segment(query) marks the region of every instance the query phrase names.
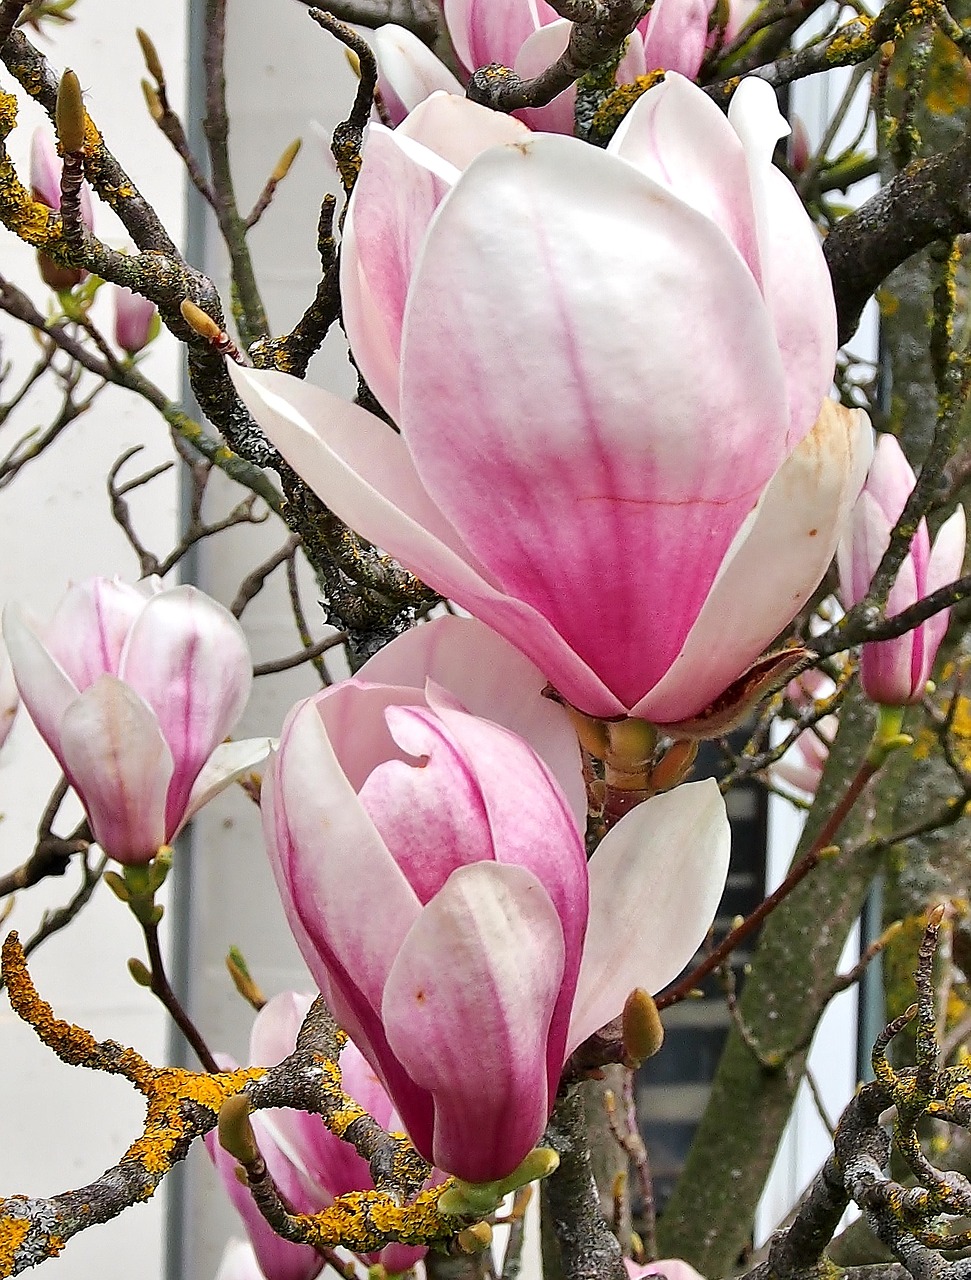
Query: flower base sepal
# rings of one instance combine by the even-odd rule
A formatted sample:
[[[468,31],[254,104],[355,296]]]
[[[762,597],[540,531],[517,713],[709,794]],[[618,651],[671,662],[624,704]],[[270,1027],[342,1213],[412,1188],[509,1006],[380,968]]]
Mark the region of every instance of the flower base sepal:
[[[479,1184],[472,1184],[456,1178],[438,1199],[437,1206],[442,1214],[466,1217],[481,1217],[495,1211],[506,1196],[519,1188],[553,1173],[559,1164],[559,1155],[550,1148],[537,1147],[533,1149],[513,1172],[503,1179]]]

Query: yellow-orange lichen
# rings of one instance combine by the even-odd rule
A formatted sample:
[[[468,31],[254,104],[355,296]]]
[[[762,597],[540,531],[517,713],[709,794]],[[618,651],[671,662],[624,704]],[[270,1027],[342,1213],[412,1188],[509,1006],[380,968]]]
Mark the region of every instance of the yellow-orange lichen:
[[[4,1205],[10,1201],[0,1200],[0,1276],[6,1277],[12,1275],[17,1252],[24,1240],[30,1228],[30,1220],[23,1218],[11,1218],[4,1215]]]

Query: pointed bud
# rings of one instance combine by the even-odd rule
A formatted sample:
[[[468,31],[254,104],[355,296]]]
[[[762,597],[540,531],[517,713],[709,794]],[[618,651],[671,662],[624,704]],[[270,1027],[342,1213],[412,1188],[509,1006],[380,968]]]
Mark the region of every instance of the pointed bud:
[[[488,1222],[480,1221],[472,1226],[464,1229],[457,1235],[457,1242],[463,1253],[471,1255],[479,1254],[489,1247],[492,1241],[492,1229]]]
[[[165,83],[164,71],[155,46],[148,34],[140,26],[136,31],[136,37],[140,46],[146,69],[160,87]]]
[[[146,105],[153,120],[157,123],[163,118],[164,112],[160,98],[155,88],[148,80],[143,78],[141,81],[141,86]]]
[[[291,142],[282,154],[270,177],[270,182],[277,183],[285,178],[302,146],[302,139],[298,138]]]
[[[211,343],[219,342],[222,332],[218,324],[196,304],[189,299],[184,299],[180,306],[180,311],[184,320],[195,333]]]
[[[235,1094],[225,1100],[219,1111],[218,1122],[218,1134],[220,1145],[242,1165],[251,1166],[261,1158],[249,1117],[251,1108],[249,1101],[244,1094]]]
[[[136,957],[131,957],[127,962],[127,967],[130,974],[134,981],[140,986],[150,989],[152,984],[152,975],[150,971],[142,961]]]
[[[131,894],[127,885],[121,875],[111,869],[103,873],[103,880],[121,902],[128,903],[131,901]]]
[[[656,1053],[663,1043],[664,1031],[655,1001],[647,991],[636,987],[628,997],[622,1013],[622,1037],[625,1065],[636,1067]]]
[[[262,1009],[267,1002],[264,994],[252,978],[242,954],[238,948],[232,947],[226,957],[225,961],[226,967],[237,991],[252,1007],[258,1011]]]
[[[73,71],[69,69],[63,73],[59,84],[55,112],[56,131],[62,150],[65,154],[82,152],[84,148],[85,112],[79,79]]]

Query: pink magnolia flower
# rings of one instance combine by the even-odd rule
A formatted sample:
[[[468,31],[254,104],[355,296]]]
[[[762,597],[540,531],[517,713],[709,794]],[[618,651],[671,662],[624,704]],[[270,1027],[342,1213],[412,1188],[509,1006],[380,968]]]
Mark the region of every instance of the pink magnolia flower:
[[[32,134],[30,148],[30,179],[33,197],[55,211],[60,210],[62,163],[51,135],[45,130],[39,128]],[[61,267],[52,261],[46,254],[38,253],[38,263],[44,282],[54,289],[70,289],[89,274],[81,268]],[[90,190],[86,182],[82,182],[80,190],[80,207],[82,221],[89,230],[93,230],[93,211]]]
[[[84,805],[95,840],[117,862],[147,863],[201,805],[264,757],[270,745],[267,739],[226,744],[222,741],[240,717],[248,699],[252,676],[248,649],[240,626],[228,611],[191,586],[163,589],[157,578],[130,587],[117,579],[94,578],[70,588],[46,629],[29,623],[14,605],[4,610],[3,631],[23,704]]]
[[[394,641],[350,679],[298,705],[290,715],[263,785],[264,828],[273,868],[295,938],[326,1000],[385,1086],[418,1152],[438,1167],[474,1183],[510,1175],[540,1138],[550,1113],[564,1061],[582,1041],[618,1014],[634,986],[657,991],[683,968],[710,927],[727,871],[729,831],[715,782],[692,783],[641,804],[611,831],[587,865],[576,803],[581,783],[578,751],[566,711],[542,698],[543,676],[521,655],[473,620],[448,618],[418,628]]]
[[[771,163],[772,145],[785,128],[767,84],[748,80],[737,90],[728,121],[703,92],[673,74],[637,102],[605,152],[572,138],[529,134],[518,122],[443,94],[428,99],[396,131],[371,126],[341,248],[343,315],[357,365],[401,434],[362,409],[280,373],[229,369],[244,402],[288,461],[344,521],[524,650],[568,702],[594,716],[636,715],[666,725],[696,716],[740,677],[802,607],[829,566],[841,526],[862,484],[871,445],[866,417],[826,401],[836,350],[833,292],[814,228],[791,185]]]
[[[154,303],[129,289],[115,285],[109,285],[114,305],[114,343],[129,355],[134,356],[151,341],[157,326],[157,311]]]
[[[545,0],[444,0],[444,16],[447,30],[458,58],[467,73],[496,62],[529,79],[542,73],[566,50],[573,24],[559,16]],[[657,0],[632,34],[617,70],[617,84],[627,84],[653,70],[675,71],[693,80],[701,66],[708,39],[710,0]],[[380,72],[379,86],[393,123],[397,124],[434,90],[461,94],[463,90],[454,76],[417,37],[399,26],[385,25],[372,38]],[[524,109],[515,113],[533,128],[570,135],[574,132],[575,84],[544,107]]]
[[[843,603],[849,608],[864,598],[890,540],[891,535],[917,479],[895,437],[888,434],[880,435],[870,471],[839,548],[838,562]],[[899,638],[863,644],[860,679],[868,696],[876,702],[901,706],[919,699],[930,676],[937,652],[947,628],[949,610],[942,611]],[[887,599],[886,615],[891,618],[960,576],[965,551],[966,525],[962,506],[941,526],[932,548],[925,520],[921,521]]]
[[[350,1144],[336,1138],[316,1115],[289,1109],[256,1112],[251,1118],[261,1151],[279,1188],[295,1211],[315,1214],[346,1193],[374,1188],[369,1167]],[[231,1199],[245,1225],[265,1280],[313,1280],[324,1262],[312,1249],[281,1240],[269,1227],[246,1188],[237,1180],[235,1159],[222,1149],[214,1132],[206,1136],[206,1146]],[[294,1051],[298,1032],[314,997],[285,991],[269,1001],[256,1017],[251,1033],[250,1062],[255,1065],[274,1066]],[[349,1041],[340,1055],[343,1090],[358,1103],[388,1132],[399,1131],[402,1125],[384,1089],[356,1047]],[[392,1244],[379,1252],[362,1256],[368,1265],[381,1264],[390,1274],[408,1270],[425,1255],[426,1248]],[[230,1070],[237,1065],[226,1057],[220,1063]]]

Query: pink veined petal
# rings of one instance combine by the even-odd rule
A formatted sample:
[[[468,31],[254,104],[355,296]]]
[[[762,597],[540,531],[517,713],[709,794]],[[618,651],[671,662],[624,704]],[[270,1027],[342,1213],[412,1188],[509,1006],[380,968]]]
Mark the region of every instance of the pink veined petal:
[[[548,681],[536,665],[495,632],[476,619],[446,616],[410,629],[380,651],[358,671],[359,680],[425,689],[427,680],[450,691],[470,714],[499,723],[525,740],[548,765],[571,805],[578,827],[586,821],[587,800],[578,743],[573,725],[564,709],[541,694]]]
[[[399,416],[398,393],[401,326],[414,258],[429,221],[457,174],[454,167],[398,129],[393,132],[376,123],[367,128],[361,170],[347,211],[341,248],[340,283],[344,324],[354,357],[374,395],[394,420]]]
[[[831,384],[837,346],[836,312],[831,279],[817,231],[789,180],[771,163],[775,144],[790,128],[778,111],[773,90],[765,81],[752,77],[743,81],[733,96],[728,118],[741,140],[747,160],[758,234],[764,296],[772,317],[785,371],[791,422],[790,448],[795,446],[813,426]]]
[[[230,612],[192,586],[179,586],[151,598],[132,628],[120,661],[119,675],[152,706],[175,762],[166,811],[167,827],[174,832],[184,817],[192,788],[200,770],[240,717],[248,700],[252,682],[251,658],[243,631]]]
[[[640,804],[606,835],[590,861],[590,919],[567,1048],[568,1053],[621,1012],[626,998],[636,986],[657,993],[681,972],[705,937],[715,915],[728,871],[731,835],[724,802],[713,779],[684,784]]]
[[[521,46],[537,25],[536,12],[526,0],[444,0],[444,13],[447,29],[460,62],[470,72],[494,62],[511,68]]]
[[[709,0],[656,0],[644,26],[643,40],[645,65],[648,70],[662,69],[679,73],[692,81],[697,74],[704,57],[708,34]]]
[[[427,1253],[427,1248],[392,1244],[384,1248],[379,1254],[377,1259],[389,1275],[395,1275],[407,1271],[416,1265]]]
[[[272,738],[260,738],[221,743],[207,760],[192,786],[185,811],[179,822],[178,830],[218,793],[262,764],[275,744]]]
[[[762,277],[756,220],[744,151],[736,134],[712,99],[683,77],[675,73],[640,97],[625,117],[608,146],[608,152],[625,160],[716,224],[741,255],[761,289]]]
[[[949,585],[961,576],[966,546],[966,521],[963,507],[959,506],[951,516],[940,527],[930,552],[924,586],[923,595],[931,595],[940,588]],[[922,626],[924,651],[922,687],[931,674],[938,650],[946,632],[951,610],[943,610],[928,619]]]
[[[523,79],[531,79],[541,74],[555,62],[567,48],[573,24],[563,19],[539,27],[526,38],[511,64],[514,71]],[[540,107],[518,109],[516,116],[533,130],[570,135],[574,134],[574,116],[576,97],[576,85],[572,84],[547,104]]]
[[[418,900],[384,845],[339,764],[314,699],[295,707],[284,727],[279,749],[263,782],[264,825],[272,868],[296,940],[336,1019],[362,1049],[402,1111],[420,1121],[429,1111],[430,1101],[412,1085],[387,1046],[379,1014],[385,980],[409,926],[420,911]],[[381,928],[374,927],[375,901],[381,904]]]
[[[633,708],[633,714],[664,724],[696,715],[731,683],[792,620],[821,579],[830,563],[841,528],[851,512],[869,463],[872,436],[866,415],[861,410],[844,411],[827,400],[815,429],[783,464],[770,483],[755,512],[730,549],[681,652],[657,686]]]
[[[313,1002],[313,995],[291,991],[283,991],[272,997],[257,1014],[251,1027],[248,1063],[258,1066],[275,1066],[293,1052],[299,1030]]]
[[[405,28],[392,23],[387,23],[376,29],[370,39],[379,65],[379,89],[393,124],[400,124],[409,113],[436,90],[442,90],[449,94],[462,95],[463,89],[452,73],[419,38]]]
[[[61,667],[52,657],[18,607],[10,602],[3,611],[3,634],[17,687],[24,704],[40,734],[63,768],[64,763],[60,740],[63,717],[78,695],[76,688]]]
[[[867,593],[872,578],[889,543],[892,526],[872,494],[864,487],[854,507],[838,547],[837,558],[842,603],[848,608],[859,602]]]
[[[677,653],[731,541],[781,457],[788,419],[774,338],[754,281],[735,251],[713,224],[627,165],[575,139],[538,134],[522,147],[490,149],[470,166],[447,198],[426,237],[409,296],[402,345],[402,431],[426,490],[465,544],[508,594],[535,607],[623,704],[630,706],[657,681]],[[468,606],[507,635],[502,623]],[[592,295],[586,284],[592,273],[600,283]]]
[[[495,860],[496,849],[478,778],[482,760],[476,760],[473,766],[436,717],[419,707],[389,707],[384,714],[390,731],[409,761],[391,760],[376,766],[359,791],[361,802],[422,906],[438,893],[453,870],[469,863]]]
[[[873,459],[867,479],[866,490],[877,503],[891,526],[897,522],[916,483],[916,476],[896,437],[887,432],[881,432],[878,436]]]
[[[618,716],[626,708],[537,611],[497,590],[424,491],[403,440],[372,415],[321,390],[284,374],[226,366],[241,398],[267,435],[292,466],[343,520],[374,543],[384,547],[421,578],[492,626],[534,661],[566,699],[593,715]]]
[[[542,1134],[552,1102],[547,1083],[547,1037],[563,970],[563,937],[557,912],[539,881],[526,869],[481,862],[455,871],[440,894],[424,908],[401,948],[386,987],[382,1013],[389,1043],[413,1079],[434,1097],[434,1131],[408,1131],[419,1150],[440,1168],[475,1183],[503,1177],[515,1169]]]
[[[148,862],[166,841],[165,802],[173,767],[171,753],[162,735],[155,714],[135,691],[114,676],[104,675],[77,698],[64,715],[61,727],[61,745],[66,773],[83,801],[95,839],[106,854],[127,865]]]
[[[865,644],[861,657],[861,683],[868,697],[878,703],[890,705],[907,705],[921,694],[929,671],[923,670],[924,643],[918,628],[897,638]]]
[[[79,691],[85,689],[102,674],[118,674],[119,661],[128,634],[147,603],[144,592],[117,579],[92,578],[70,588],[60,602],[50,623],[43,633],[45,646],[62,667]]]

